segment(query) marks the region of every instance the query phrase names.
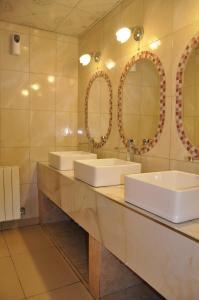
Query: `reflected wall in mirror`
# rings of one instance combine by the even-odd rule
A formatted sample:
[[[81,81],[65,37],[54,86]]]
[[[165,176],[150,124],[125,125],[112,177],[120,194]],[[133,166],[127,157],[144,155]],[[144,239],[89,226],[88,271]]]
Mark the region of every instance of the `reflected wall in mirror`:
[[[132,58],[126,65],[121,77],[118,92],[118,123],[120,135],[125,146],[127,147],[128,140],[133,139],[135,144],[135,149],[137,154],[145,153],[151,149],[158,140],[163,128],[165,116],[165,92],[166,86],[165,77],[165,73],[159,58],[152,53],[146,51],[140,53]]]
[[[107,74],[103,71],[99,71],[94,74],[90,80],[86,91],[85,106],[85,123],[86,131],[89,142],[93,144],[95,148],[99,148],[103,146],[107,141],[111,131],[112,123],[112,87],[111,82]]]
[[[189,42],[182,56],[178,65],[176,80],[176,119],[177,127],[179,134],[180,138],[188,151],[194,156],[199,156],[199,33]]]

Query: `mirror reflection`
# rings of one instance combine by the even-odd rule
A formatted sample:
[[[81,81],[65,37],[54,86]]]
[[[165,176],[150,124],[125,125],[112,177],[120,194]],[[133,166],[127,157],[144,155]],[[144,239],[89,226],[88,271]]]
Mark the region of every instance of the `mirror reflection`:
[[[133,139],[136,146],[140,148],[147,144],[151,142],[154,137],[158,127],[160,111],[160,78],[156,68],[150,60],[146,59],[140,59],[133,64],[129,70],[124,82],[123,91],[122,113],[123,125],[123,129],[126,139]]]
[[[199,148],[199,133],[198,135],[199,129],[199,44],[192,52],[187,63],[184,73],[184,80],[182,92],[183,102],[183,120],[184,128],[186,135],[190,141],[195,147]]]

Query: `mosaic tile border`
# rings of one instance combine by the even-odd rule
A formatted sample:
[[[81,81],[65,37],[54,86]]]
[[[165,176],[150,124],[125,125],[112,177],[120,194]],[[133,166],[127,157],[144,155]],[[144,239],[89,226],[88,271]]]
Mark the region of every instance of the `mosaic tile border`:
[[[99,71],[95,72],[89,81],[86,91],[85,104],[85,128],[87,137],[90,143],[93,141],[93,139],[90,133],[88,123],[88,103],[90,90],[94,81],[98,78],[102,78],[105,79],[106,82],[109,90],[109,124],[107,132],[105,136],[101,137],[101,141],[99,143],[94,140],[93,144],[95,146],[93,147],[98,149],[105,145],[110,135],[112,126],[112,115],[113,105],[112,100],[113,96],[111,80],[110,79],[106,72],[102,71]]]
[[[176,76],[176,124],[178,132],[180,139],[184,145],[191,155],[198,157],[199,155],[199,148],[195,147],[191,142],[189,138],[187,137],[184,129],[183,120],[183,91],[184,73],[187,63],[192,52],[198,45],[199,43],[199,31],[189,42],[186,47],[182,55],[178,64]]]
[[[135,153],[139,155],[148,152],[158,141],[163,130],[165,119],[166,96],[166,78],[164,69],[162,64],[160,60],[155,54],[148,51],[142,51],[131,58],[125,66],[124,70],[120,78],[120,82],[118,90],[118,113],[117,117],[118,121],[118,126],[121,139],[126,148],[127,148],[128,139],[125,135],[123,127],[122,109],[123,99],[123,88],[125,80],[129,71],[132,67],[137,61],[145,59],[149,60],[153,63],[157,70],[160,77],[160,117],[158,126],[154,138],[150,140],[150,142],[146,145],[144,145],[140,148],[139,148],[135,146]]]

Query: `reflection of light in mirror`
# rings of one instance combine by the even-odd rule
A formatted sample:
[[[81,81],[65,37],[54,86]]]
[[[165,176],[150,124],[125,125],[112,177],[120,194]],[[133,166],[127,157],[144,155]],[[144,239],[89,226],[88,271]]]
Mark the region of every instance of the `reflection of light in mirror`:
[[[108,61],[107,59],[106,66],[109,70],[110,70],[114,68],[116,64],[113,60],[109,59]]]
[[[80,63],[84,66],[88,65],[90,63],[91,59],[91,55],[89,54],[86,54],[82,55],[79,59]]]
[[[153,50],[157,49],[161,44],[161,41],[160,40],[156,40],[156,41],[151,42],[149,46],[150,49]]]
[[[53,83],[55,81],[55,77],[51,75],[49,75],[48,78],[47,78],[49,83]]]
[[[130,38],[131,34],[131,30],[129,28],[125,27],[121,28],[116,32],[116,37],[117,41],[121,42],[119,43],[124,43]]]
[[[27,89],[23,89],[21,92],[22,95],[24,96],[28,96],[29,95],[29,91]]]
[[[40,85],[38,84],[33,84],[32,83],[31,88],[36,91],[40,89]]]
[[[65,127],[67,128],[64,128],[64,136],[67,136],[72,135],[73,132],[72,131],[69,127]]]
[[[77,132],[78,135],[83,135],[84,133],[83,129],[78,129]]]

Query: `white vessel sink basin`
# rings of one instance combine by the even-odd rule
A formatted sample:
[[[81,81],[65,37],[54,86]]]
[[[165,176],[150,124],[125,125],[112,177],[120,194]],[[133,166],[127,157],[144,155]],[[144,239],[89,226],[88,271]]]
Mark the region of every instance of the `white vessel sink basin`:
[[[123,160],[115,159],[109,158],[111,159],[95,159],[84,161],[74,161],[74,173],[75,177],[95,187],[117,185],[124,184],[124,175],[135,173],[140,173],[141,169],[141,164],[127,161]]]
[[[157,215],[175,223],[179,223],[197,218],[199,218],[199,175],[177,171],[165,171],[161,172],[144,173],[135,175],[125,176],[125,201],[151,212]]]
[[[87,159],[92,159],[97,158],[97,155],[92,153],[81,151],[66,151],[62,152],[50,152],[48,155],[49,162],[50,166],[51,166],[59,170],[73,170],[74,168],[73,164],[74,160],[78,160],[82,159],[86,160]]]

